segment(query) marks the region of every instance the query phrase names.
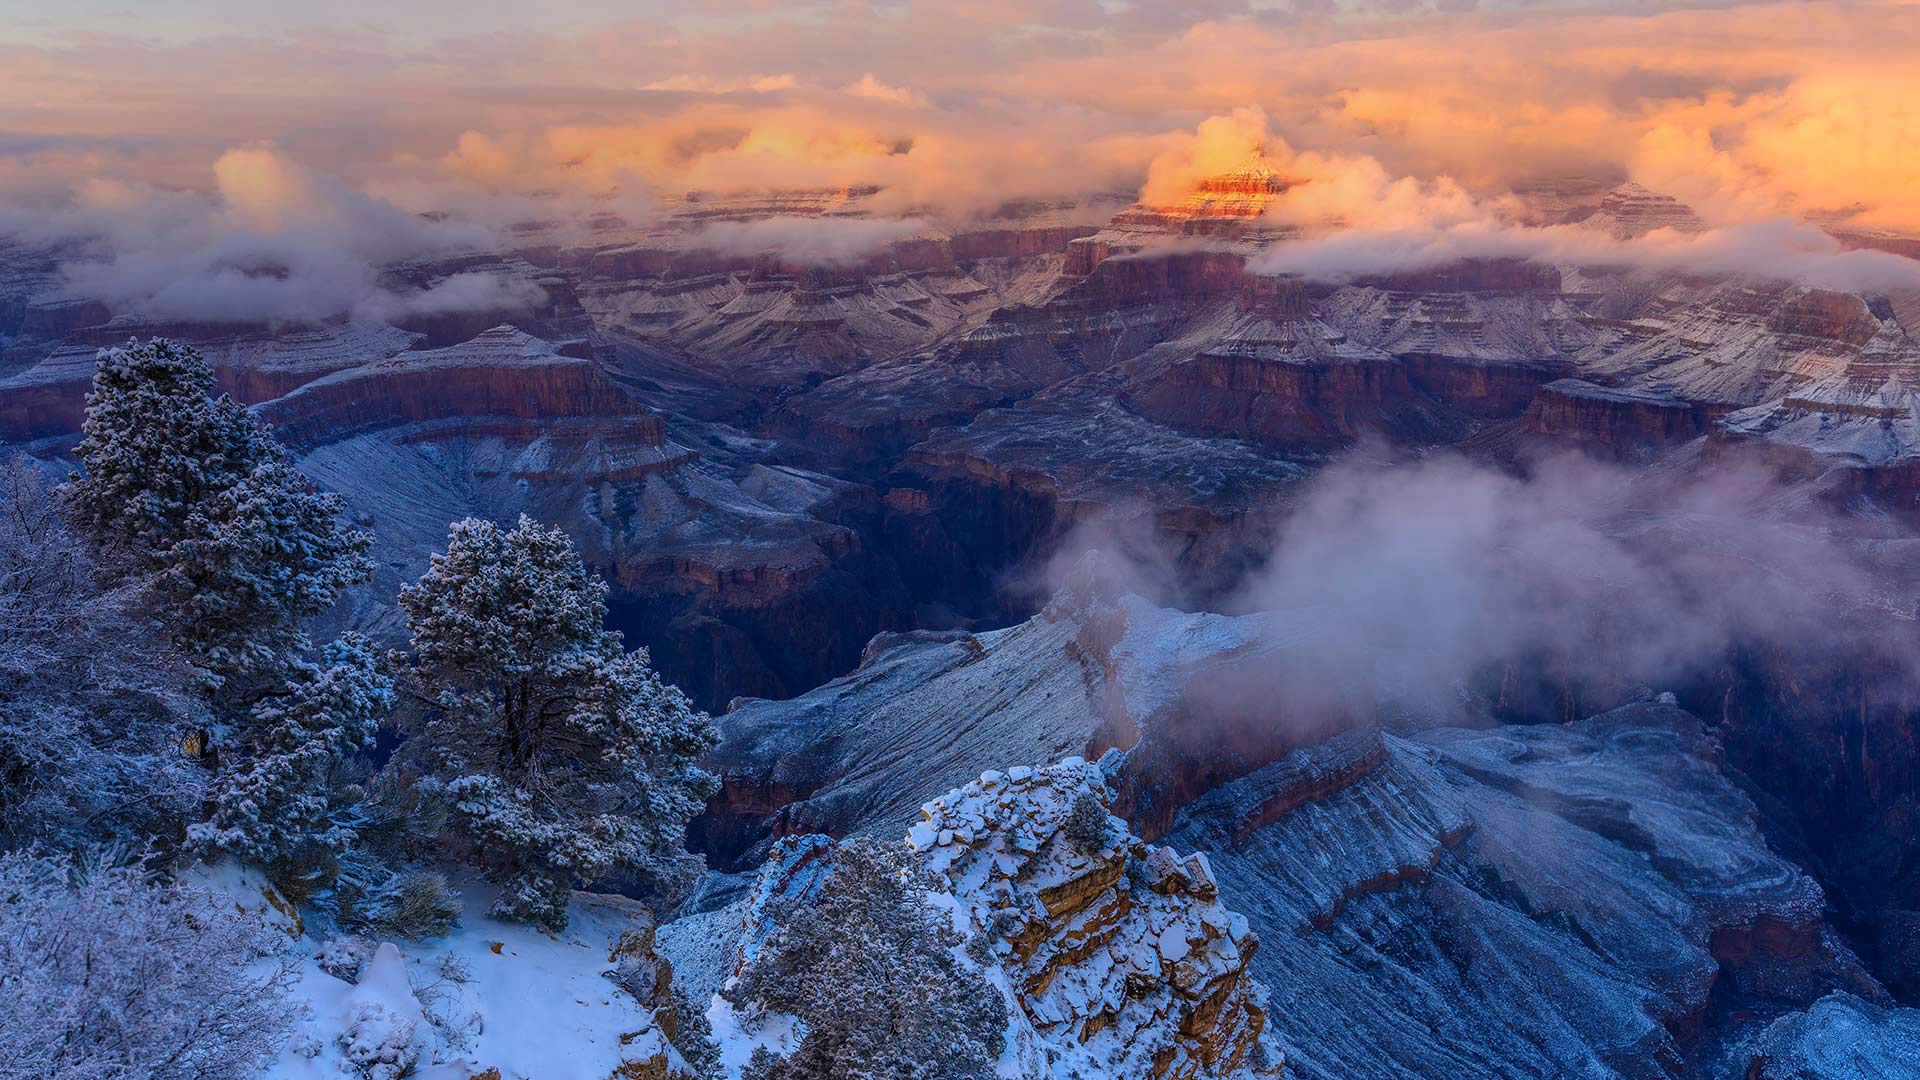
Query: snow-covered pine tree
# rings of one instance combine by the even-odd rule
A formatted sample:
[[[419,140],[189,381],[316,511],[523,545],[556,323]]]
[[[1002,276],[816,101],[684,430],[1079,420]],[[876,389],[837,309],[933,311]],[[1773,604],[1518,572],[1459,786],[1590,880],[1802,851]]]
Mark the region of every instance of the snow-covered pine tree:
[[[452,524],[447,552],[434,556],[428,572],[399,596],[414,642],[411,685],[422,705],[421,722],[406,746],[432,787],[447,797],[450,827],[478,865],[506,886],[495,912],[555,928],[564,927],[569,888],[617,874],[664,887],[700,870],[700,860],[684,850],[684,828],[718,784],[694,763],[717,739],[711,721],[651,669],[645,648],[624,653],[619,635],[604,630],[606,585],[583,565],[565,534],[522,517],[512,531],[475,518]]]
[[[1109,816],[1107,803],[1090,791],[1082,791],[1076,797],[1072,805],[1064,828],[1065,836],[1074,849],[1084,854],[1095,854],[1104,849],[1108,841]]]
[[[214,384],[210,367],[196,350],[160,338],[100,352],[77,455],[86,467],[64,490],[72,517],[106,561],[152,581],[175,639],[216,684],[268,674],[279,660],[302,651],[300,623],[330,606],[341,590],[369,576],[368,537],[341,524],[339,497],[317,491],[293,468],[267,428],[228,396],[210,397]]]
[[[948,913],[932,904],[903,845],[858,837],[836,847],[831,871],[817,894],[803,901],[784,900],[770,914],[775,927],[753,961],[721,995],[750,1014],[776,1012],[798,1017],[806,1037],[788,1057],[757,1057],[742,1074],[743,1080],[893,1080],[902,1076],[934,1080],[990,1080],[1003,1047],[1008,1016],[1002,995],[978,972],[959,961],[953,947],[961,942]]]
[[[199,804],[207,773],[180,750],[181,739],[204,722],[193,673],[170,648],[151,641],[147,615],[152,599],[144,583],[112,582],[97,574],[85,542],[71,530],[44,474],[22,455],[0,459],[0,848],[44,843],[62,849],[87,840],[136,843],[172,829]]]
[[[297,662],[285,692],[256,705],[240,739],[238,762],[220,773],[212,784],[213,811],[208,820],[189,827],[190,838],[203,847],[226,851],[268,868],[281,880],[344,850],[354,840],[356,807],[336,780],[349,755],[372,746],[377,725],[393,704],[393,681],[380,671],[376,652],[365,639],[349,633],[323,647],[317,663]]]

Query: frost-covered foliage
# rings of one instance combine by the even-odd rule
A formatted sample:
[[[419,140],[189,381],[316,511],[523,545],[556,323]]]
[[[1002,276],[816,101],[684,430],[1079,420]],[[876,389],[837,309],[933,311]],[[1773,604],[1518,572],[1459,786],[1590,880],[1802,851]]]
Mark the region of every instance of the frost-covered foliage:
[[[317,966],[328,975],[350,983],[356,982],[360,972],[373,955],[375,943],[358,935],[347,935],[328,939],[315,950],[313,958]]]
[[[670,886],[701,867],[684,849],[684,828],[718,784],[694,763],[716,740],[710,720],[651,669],[646,649],[623,653],[619,635],[603,629],[606,585],[584,567],[566,536],[523,517],[512,531],[474,518],[453,524],[448,546],[418,583],[400,593],[415,651],[410,680],[425,708],[408,747],[449,808],[448,826],[468,847],[475,862],[506,886],[495,913],[563,928],[569,888],[617,874],[651,885]]]
[[[393,703],[393,681],[380,672],[376,653],[365,640],[350,633],[324,647],[317,663],[297,663],[284,693],[256,704],[240,739],[240,761],[220,774],[213,785],[214,810],[208,820],[190,827],[190,837],[204,847],[225,850],[268,868],[283,869],[312,864],[321,854],[337,854],[354,840],[356,806],[333,780],[349,754],[371,747],[377,724]]]
[[[281,657],[300,651],[299,623],[331,605],[342,589],[368,577],[367,537],[341,524],[339,497],[313,491],[263,425],[227,396],[212,398],[212,371],[196,350],[159,338],[100,353],[77,454],[86,468],[66,488],[75,523],[109,562],[150,580],[175,639],[216,684],[269,671]]]
[[[445,875],[429,870],[410,869],[396,872],[367,896],[358,913],[358,921],[384,936],[411,939],[443,936],[449,933],[459,918],[462,908],[460,894],[451,888]]]
[[[272,955],[287,942],[265,922],[180,884],[154,880],[140,867],[97,852],[72,862],[23,852],[0,857],[0,1079],[29,1080],[249,1080],[278,1047],[292,1021],[284,990],[288,971]]]
[[[692,1071],[694,1080],[725,1080],[727,1075],[720,1047],[714,1036],[712,1025],[702,1007],[697,1006],[676,986],[672,991],[674,1019],[670,1043]]]
[[[0,847],[37,840],[64,846],[89,839],[140,839],[170,832],[198,802],[205,774],[182,749],[182,741],[202,720],[191,672],[174,651],[152,642],[145,615],[151,595],[138,583],[108,581],[98,575],[85,545],[71,532],[40,471],[23,457],[0,461]]]
[[[979,1080],[993,1076],[1009,1018],[1000,992],[955,953],[961,940],[946,912],[933,904],[905,847],[862,838],[841,845],[823,887],[809,901],[779,903],[787,909],[770,913],[778,927],[723,996],[748,1013],[785,1013],[801,1020],[806,1034],[790,1057],[757,1057],[742,1080]]]
[[[1063,829],[1066,838],[1076,851],[1086,854],[1098,853],[1106,847],[1109,839],[1109,812],[1106,804],[1091,791],[1083,791],[1076,796]]]

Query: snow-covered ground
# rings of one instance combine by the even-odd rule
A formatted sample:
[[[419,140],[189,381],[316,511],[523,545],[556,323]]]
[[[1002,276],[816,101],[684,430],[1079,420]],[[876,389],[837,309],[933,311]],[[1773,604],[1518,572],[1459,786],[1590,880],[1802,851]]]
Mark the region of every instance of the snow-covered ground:
[[[230,863],[200,870],[201,880],[289,932],[296,971],[291,989],[298,1015],[289,1044],[261,1080],[400,1080],[467,1080],[495,1069],[500,1080],[606,1080],[623,1066],[672,1055],[652,1009],[620,990],[603,974],[613,968],[610,953],[623,932],[652,924],[644,906],[617,896],[576,893],[567,930],[558,935],[486,915],[495,891],[481,883],[462,885],[463,915],[449,937],[417,941],[371,941],[310,930],[285,911],[257,872]]]

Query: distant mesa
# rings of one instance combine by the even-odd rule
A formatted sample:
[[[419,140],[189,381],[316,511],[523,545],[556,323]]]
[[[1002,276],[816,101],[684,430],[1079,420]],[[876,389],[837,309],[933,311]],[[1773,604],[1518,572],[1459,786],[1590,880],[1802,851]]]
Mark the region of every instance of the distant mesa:
[[[1233,170],[1204,179],[1177,205],[1151,207],[1161,213],[1194,218],[1234,218],[1257,217],[1267,212],[1285,192],[1306,181],[1285,177],[1273,168],[1264,157],[1255,156]]]
[[[1663,228],[1685,233],[1705,232],[1706,226],[1691,207],[1668,195],[1653,191],[1637,183],[1627,182],[1609,191],[1593,214],[1580,223],[1586,227],[1603,231],[1620,240],[1636,239]]]
[[[1106,228],[1069,244],[1064,272],[1084,277],[1109,258],[1137,253],[1172,239],[1196,238],[1243,256],[1251,255],[1277,241],[1297,235],[1296,227],[1273,223],[1265,217],[1285,193],[1307,181],[1282,175],[1263,157],[1254,156],[1235,169],[1201,180],[1179,202],[1170,204],[1140,202],[1114,215]]]

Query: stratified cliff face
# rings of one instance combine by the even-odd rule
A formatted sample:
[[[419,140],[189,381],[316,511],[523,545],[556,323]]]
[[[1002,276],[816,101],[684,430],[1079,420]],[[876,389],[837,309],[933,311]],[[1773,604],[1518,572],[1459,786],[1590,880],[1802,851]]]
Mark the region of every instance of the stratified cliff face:
[[[844,670],[870,635],[889,628],[907,607],[889,566],[864,552],[857,526],[878,511],[871,490],[808,471],[762,463],[757,442],[722,432],[671,434],[666,420],[619,385],[585,342],[552,343],[504,325],[448,348],[409,352],[330,375],[256,408],[296,452],[302,469],[347,499],[349,509],[376,535],[378,572],[367,594],[383,598],[424,570],[426,555],[444,543],[447,522],[474,514],[508,520],[521,512],[568,527],[585,558],[614,582],[613,619],[636,643],[652,645],[659,667],[709,709],[742,691],[781,695],[810,686],[822,671]],[[353,618],[391,629],[392,609],[370,600]]]
[[[1717,749],[1690,715],[1650,702],[1574,723],[1474,731],[1438,728],[1408,738],[1377,734],[1378,752],[1357,755],[1336,743],[1250,775],[1191,804],[1168,840],[1207,850],[1228,901],[1243,908],[1270,945],[1254,962],[1262,973],[1313,971],[1313,989],[1274,1002],[1300,1076],[1563,1075],[1686,1076],[1702,1056],[1751,1032],[1756,1017],[1792,1013],[1833,989],[1886,997],[1821,920],[1822,893],[1803,873],[1767,849],[1751,802],[1720,774]]]
[[[1620,240],[1639,238],[1660,228],[1689,233],[1703,231],[1705,225],[1691,208],[1671,197],[1648,189],[1639,184],[1630,182],[1609,190],[1592,214],[1581,220],[1583,226],[1605,232]]]
[[[539,436],[541,424],[591,420],[594,436],[654,447],[664,444],[664,422],[615,384],[595,362],[592,349],[585,341],[549,343],[508,325],[499,325],[446,349],[406,352],[319,378],[260,406],[256,414],[273,425],[280,440],[296,450],[347,439],[366,432],[446,421],[491,424],[506,437],[514,436],[512,421],[524,422],[517,435],[529,443]]]
[[[1706,434],[1709,418],[1705,409],[1689,402],[1642,391],[1614,389],[1575,379],[1556,380],[1539,388],[1521,420],[1525,429],[1534,434],[1603,449],[1616,457],[1637,450],[1657,449]]]
[[[1512,458],[1569,445],[1637,463],[1710,439],[1715,448],[1763,449],[1780,470],[1819,487],[1835,505],[1920,523],[1919,348],[1908,335],[1910,299],[1745,281],[1622,274],[1618,269],[1483,259],[1334,284],[1261,271],[1262,256],[1295,236],[1266,212],[1286,200],[1292,181],[1253,161],[1151,205],[1019,205],[966,225],[901,222],[902,233],[825,262],[728,240],[722,226],[872,217],[872,188],[679,198],[643,226],[599,218],[585,238],[542,224],[518,232],[513,251],[471,251],[383,269],[382,284],[408,295],[465,274],[502,280],[501,307],[308,326],[158,324],[67,293],[44,252],[0,250],[0,440],[55,454],[75,436],[96,348],[162,332],[201,347],[227,390],[270,415],[316,475],[398,532],[377,589],[396,583],[440,537],[447,516],[533,512],[568,527],[626,592],[618,618],[706,703],[797,694],[851,668],[871,633],[914,626],[1003,625],[1042,603],[1038,571],[1066,538],[1113,529],[1157,548],[1177,573],[1173,593],[1196,605],[1224,598],[1263,557],[1295,484],[1334,454],[1364,440]],[[1650,192],[1575,186],[1553,196],[1595,210],[1592,226],[1686,227],[1685,209]],[[513,331],[546,345],[500,344]]]
[[[776,404],[790,391],[926,348],[978,325],[996,309],[1040,294],[1057,273],[1066,244],[1093,231],[1098,214],[1076,206],[1032,205],[1006,208],[1000,215],[957,229],[920,225],[908,234],[830,264],[714,244],[709,225],[771,219],[862,217],[873,189],[849,190],[694,200],[674,207],[646,229],[618,231],[560,253],[560,264],[576,277],[582,303],[602,330],[640,349],[648,378],[706,384],[714,392],[684,404],[694,414],[711,419],[737,409],[760,410]]]
[[[790,701],[744,701],[718,720],[724,740],[709,760],[726,787],[693,828],[719,866],[750,865],[764,855],[764,840],[793,833],[878,831],[997,760],[1041,760],[1072,754],[1095,757],[1114,746],[1130,750],[1125,766],[1112,776],[1125,814],[1148,837],[1163,831],[1181,802],[1325,734],[1351,718],[1336,698],[1320,715],[1298,715],[1288,727],[1250,723],[1235,691],[1260,678],[1315,677],[1332,688],[1343,673],[1298,671],[1287,650],[1291,637],[1258,618],[1172,612],[1132,597],[1108,598],[1080,578],[1077,584],[1025,623],[990,633],[909,634],[876,639],[858,671]]]
[[[133,318],[107,320],[103,306],[73,305],[100,321],[62,331],[50,341],[17,347],[31,358],[27,365],[0,378],[0,442],[20,442],[68,436],[78,432],[98,350],[125,344],[131,338],[169,337],[200,350],[214,370],[219,389],[246,404],[269,400],[331,373],[406,351],[420,341],[419,336],[399,329],[342,323],[293,327],[261,325],[235,326],[169,323]]]

